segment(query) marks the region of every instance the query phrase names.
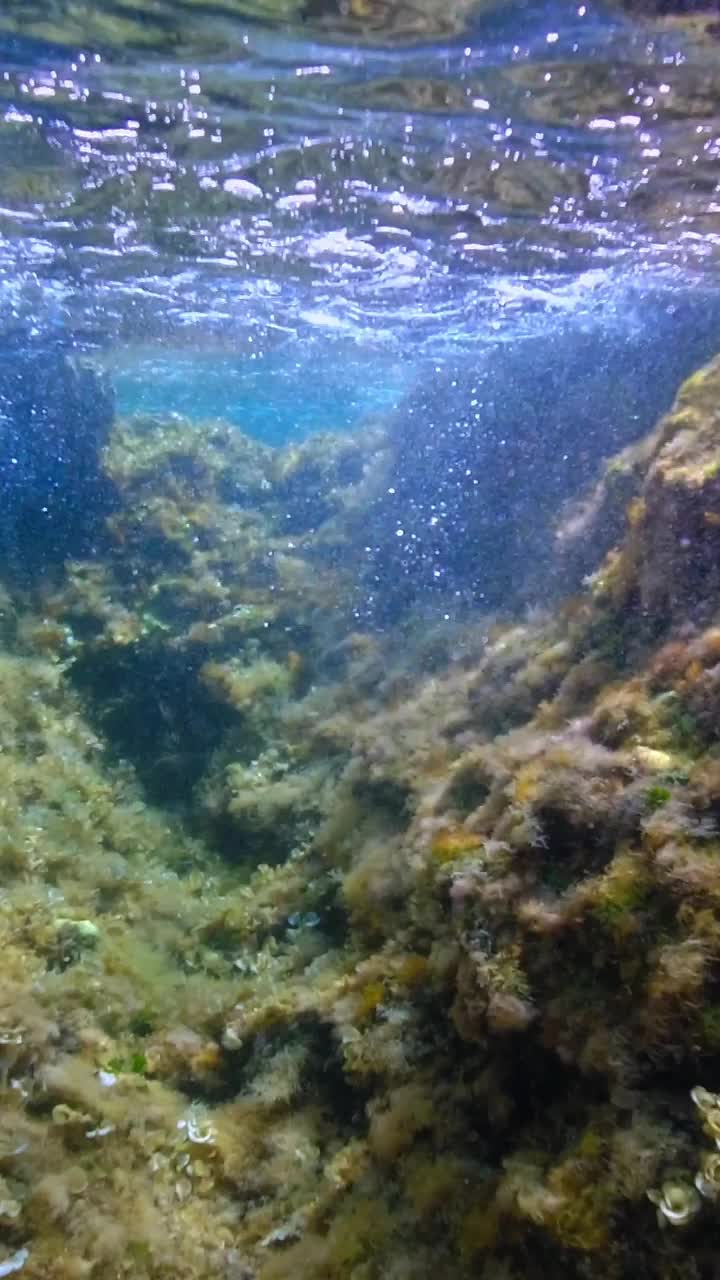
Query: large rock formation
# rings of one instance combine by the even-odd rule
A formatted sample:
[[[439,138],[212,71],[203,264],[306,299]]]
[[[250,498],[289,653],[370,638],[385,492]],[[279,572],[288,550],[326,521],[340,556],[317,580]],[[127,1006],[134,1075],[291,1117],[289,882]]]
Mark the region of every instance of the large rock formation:
[[[553,533],[562,505],[596,479],[601,462],[646,434],[669,404],[681,379],[714,351],[720,332],[720,316],[710,304],[701,317],[693,305],[680,306],[668,299],[648,303],[654,323],[644,328],[620,325],[605,334],[559,329],[552,343],[547,336],[488,346],[479,359],[436,370],[399,411],[390,433],[395,447],[383,491],[375,503],[367,530],[366,605],[372,617],[397,620],[414,604],[462,602],[485,608],[507,607],[522,600],[544,599],[554,567]],[[595,522],[595,558],[611,544],[615,528]],[[567,579],[574,563],[565,560],[563,590],[571,590],[580,583],[581,559],[571,582]]]
[[[700,1278],[712,1272],[720,1241],[720,987],[718,714],[720,709],[720,584],[717,571],[720,361],[693,377],[633,461],[635,490],[619,540],[578,597],[544,618],[492,626],[485,616],[438,628],[410,617],[380,633],[359,631],[336,569],[344,514],[361,500],[356,445],[323,446],[329,483],[355,475],[329,502],[327,525],[282,541],[275,522],[288,512],[307,513],[301,476],[313,453],[267,454],[221,428],[146,421],[117,428],[105,458],[120,495],[109,556],[73,567],[63,587],[36,594],[37,611],[3,600],[8,645],[0,665],[3,789],[0,1038],[0,1216],[0,1267],[33,1280],[76,1280],[90,1275],[189,1280],[402,1280],[419,1277],[603,1280]],[[172,664],[218,708],[211,739],[197,736],[202,763],[182,817],[206,838],[191,838],[166,809],[146,805],[128,767],[126,746],[155,714],[172,721],[179,705],[157,675]],[[96,720],[105,702],[104,744],[89,729],[72,677]]]
[[[34,336],[22,331],[0,334],[0,555],[16,574],[26,579],[51,569],[72,555],[87,555],[103,531],[112,491],[99,459],[113,421],[113,400],[104,378],[81,356],[75,354],[71,342],[46,334]]]

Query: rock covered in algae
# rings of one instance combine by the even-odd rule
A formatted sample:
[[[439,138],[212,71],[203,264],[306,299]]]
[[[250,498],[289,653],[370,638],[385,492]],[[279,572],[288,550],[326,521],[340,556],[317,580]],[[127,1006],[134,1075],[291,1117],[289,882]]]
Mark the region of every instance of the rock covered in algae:
[[[361,633],[340,608],[329,637],[321,603],[337,578],[330,547],[342,521],[298,535],[313,566],[313,594],[289,591],[280,604],[293,645],[271,626],[222,631],[217,649],[192,630],[228,616],[192,602],[196,535],[234,609],[271,604],[256,564],[221,560],[224,535],[275,550],[274,458],[210,431],[204,460],[204,428],[175,424],[121,444],[114,551],[96,566],[76,564],[40,619],[18,601],[13,652],[0,664],[0,741],[5,759],[0,1070],[5,1110],[0,1163],[10,1251],[27,1247],[31,1280],[132,1273],[141,1277],[368,1280],[431,1275],[601,1278],[696,1276],[718,1245],[715,1063],[720,1050],[718,885],[720,787],[715,716],[720,602],[711,551],[701,543],[697,571],[683,577],[685,531],[713,496],[716,365],[689,382],[647,445],[622,540],[583,593],[554,613],[522,620],[480,618],[439,636],[410,617],[382,634]],[[97,715],[100,686],[79,677],[84,661],[111,682],[135,648],[155,651],[154,680],[174,655],[227,714],[201,746],[201,781],[180,816],[147,805],[129,766],[111,756],[149,714],[139,696],[104,721],[105,741],[87,726],[81,696]],[[249,451],[243,497],[222,491],[224,448]],[[97,929],[94,946],[66,946],[66,922]],[[170,602],[152,625],[145,611],[159,582]],[[361,505],[362,477],[333,502]],[[677,536],[659,537],[665,497]],[[139,638],[119,625],[129,615],[151,629]],[[164,573],[174,547],[175,604]],[[284,485],[300,464],[288,455]]]
[[[193,424],[179,418],[138,418],[116,424],[104,455],[105,471],[120,501],[108,521],[109,549],[105,558],[71,563],[63,586],[44,600],[44,617],[27,637],[38,647],[71,660],[74,680],[96,712],[98,724],[135,765],[152,795],[184,803],[233,724],[254,744],[249,766],[263,739],[262,720],[310,682],[319,653],[338,642],[353,610],[355,568],[348,530],[357,520],[361,497],[383,464],[383,435],[376,429],[357,437],[324,437],[276,451],[221,423]],[[104,698],[108,683],[116,690],[112,700]]]
[[[543,598],[555,579],[559,591],[568,590],[567,572],[593,569],[614,531],[607,518],[612,504],[604,500],[610,487],[622,497],[621,470],[633,466],[630,457],[617,464],[613,483],[594,496],[604,509],[593,559],[583,567],[568,557],[559,576],[553,560],[553,520],[569,496],[596,482],[601,459],[639,441],[670,403],[680,381],[713,352],[720,327],[720,311],[709,303],[702,332],[689,312],[654,308],[652,330],[643,327],[618,339],[591,332],[548,346],[547,336],[527,337],[512,344],[488,345],[470,367],[452,365],[432,371],[400,406],[389,425],[390,464],[386,483],[373,501],[366,578],[370,616],[398,621],[411,608],[453,598],[486,609],[507,608],[508,601]],[[452,182],[459,166],[454,165],[443,172]],[[570,123],[576,122],[577,92]],[[467,174],[458,179],[467,190]]]
[[[652,453],[643,483],[628,512],[630,527],[621,552],[599,578],[600,588],[606,588],[622,608],[637,609],[651,619],[693,622],[714,616],[719,580],[720,520],[720,464],[717,446],[719,423],[720,360],[715,361],[686,380],[670,413],[661,422],[652,439]]]

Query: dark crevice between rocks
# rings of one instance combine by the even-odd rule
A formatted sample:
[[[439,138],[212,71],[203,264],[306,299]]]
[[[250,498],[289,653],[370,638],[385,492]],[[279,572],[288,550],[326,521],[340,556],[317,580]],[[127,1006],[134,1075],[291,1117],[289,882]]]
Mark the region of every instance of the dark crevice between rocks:
[[[456,811],[461,818],[465,818],[483,805],[490,795],[492,780],[476,762],[472,763],[459,769],[447,790],[444,798],[449,809]]]
[[[131,762],[150,802],[187,815],[194,787],[207,768],[208,761],[237,717],[234,711],[216,700],[199,679],[201,660],[160,646],[129,646],[125,652],[86,651],[72,666],[71,679],[83,698],[88,716],[119,758]]]
[[[402,831],[406,826],[412,794],[410,788],[399,780],[387,778],[373,779],[359,778],[353,782],[353,795],[357,801],[380,813],[390,832]]]
[[[309,1100],[320,1106],[337,1128],[349,1135],[364,1132],[366,1125],[366,1105],[371,1095],[371,1090],[347,1079],[333,1029],[318,1019],[314,1013],[298,1017],[296,1027],[307,1053],[307,1063],[304,1073],[304,1086]],[[287,1030],[283,1029],[277,1033],[269,1032],[251,1037],[236,1050],[225,1053],[222,1093],[215,1097],[230,1100],[243,1092],[262,1066],[263,1060],[269,1060],[274,1053],[288,1047]],[[187,1091],[198,1090],[194,1084]]]

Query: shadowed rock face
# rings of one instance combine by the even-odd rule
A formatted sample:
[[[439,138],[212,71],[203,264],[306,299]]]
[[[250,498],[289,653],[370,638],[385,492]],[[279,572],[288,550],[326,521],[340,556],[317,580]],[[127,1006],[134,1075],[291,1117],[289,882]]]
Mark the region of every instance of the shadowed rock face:
[[[105,380],[91,365],[54,339],[10,335],[0,341],[0,554],[16,575],[30,578],[71,556],[91,553],[111,503],[111,488],[100,467],[100,451],[106,443],[113,418],[113,399]]]
[[[551,533],[563,504],[596,479],[600,462],[642,436],[669,406],[677,384],[710,353],[720,331],[720,315],[705,311],[702,324],[693,312],[674,308],[659,315],[645,331],[610,337],[586,333],[569,334],[553,343],[546,337],[486,350],[474,365],[439,371],[399,410],[394,428],[396,448],[386,490],[378,500],[370,524],[374,534],[366,582],[370,608],[382,620],[395,618],[416,601],[452,596],[493,608],[525,595],[536,597],[549,572]],[[598,530],[597,558],[607,549]],[[564,590],[574,589],[575,581],[560,584]],[[608,527],[609,546],[615,529]]]

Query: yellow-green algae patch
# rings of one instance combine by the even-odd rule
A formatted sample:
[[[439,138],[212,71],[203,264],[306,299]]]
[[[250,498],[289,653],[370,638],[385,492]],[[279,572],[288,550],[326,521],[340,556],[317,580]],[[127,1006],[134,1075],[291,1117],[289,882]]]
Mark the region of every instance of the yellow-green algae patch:
[[[33,1279],[232,1280],[415,1280],[419,1277],[700,1277],[720,1244],[718,1197],[720,878],[720,641],[716,445],[720,363],[690,380],[635,462],[636,491],[622,538],[581,595],[543,618],[470,621],[446,640],[410,620],[384,636],[354,629],[353,552],[383,459],[378,435],[270,452],[221,426],[145,420],[118,423],[105,462],[119,494],[106,559],[70,565],[63,583],[3,604],[4,649],[0,661],[0,946],[0,1267]]]

